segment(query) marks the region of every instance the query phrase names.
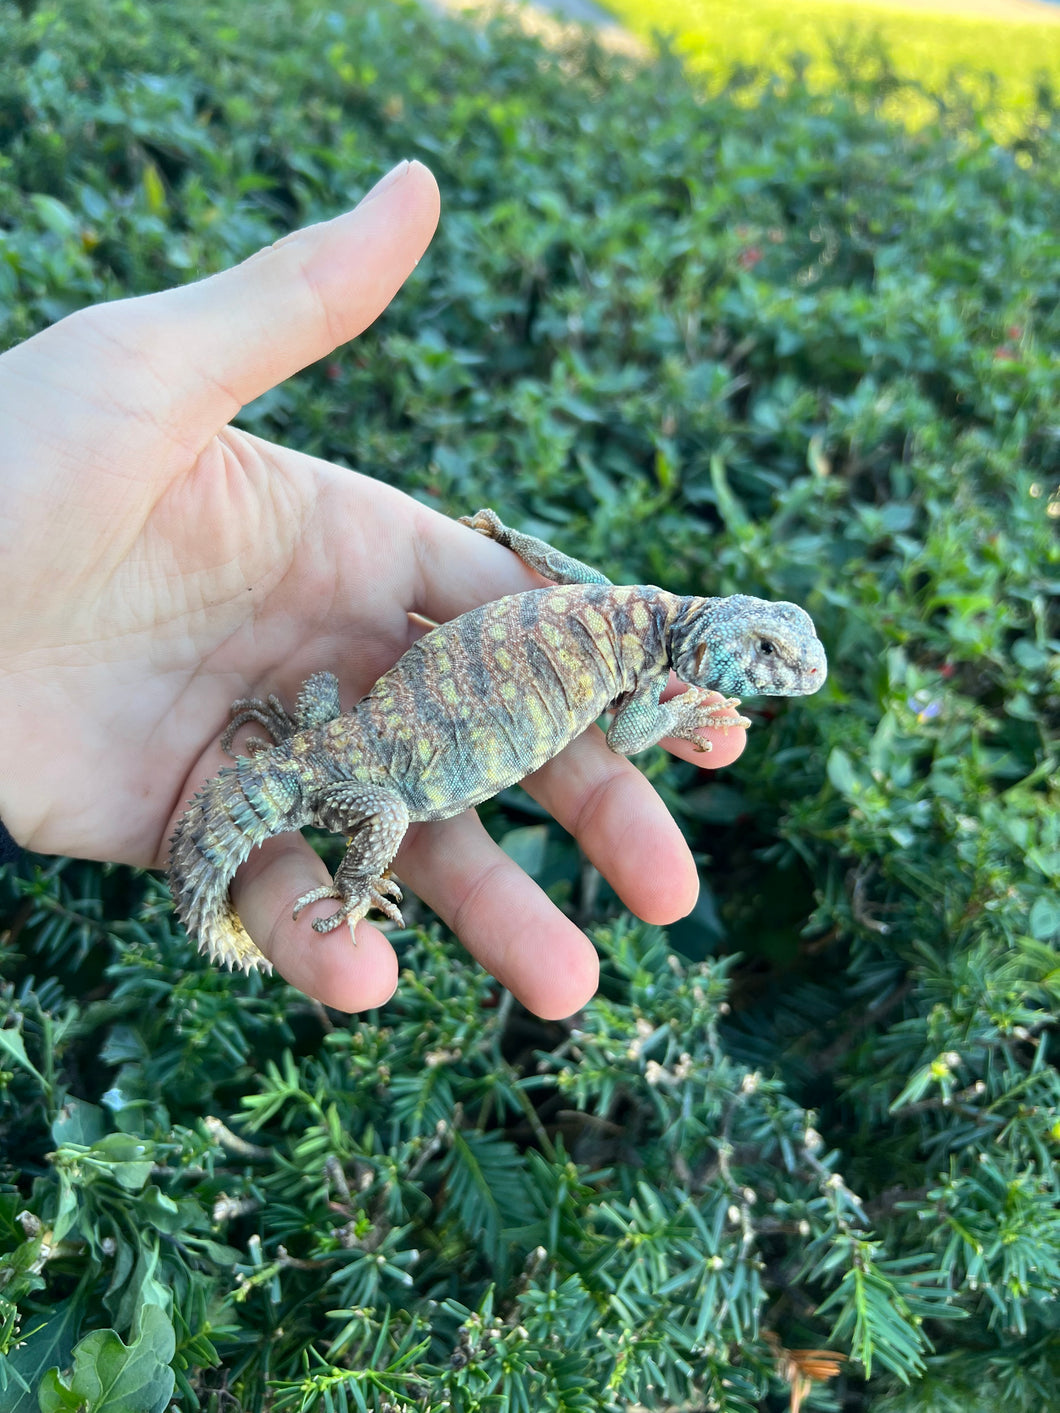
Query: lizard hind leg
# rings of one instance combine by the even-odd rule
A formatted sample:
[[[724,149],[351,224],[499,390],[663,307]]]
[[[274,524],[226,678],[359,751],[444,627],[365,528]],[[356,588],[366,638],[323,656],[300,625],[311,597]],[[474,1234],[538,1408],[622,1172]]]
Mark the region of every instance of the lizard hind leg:
[[[337,677],[329,672],[318,672],[307,678],[300,688],[293,713],[288,712],[279,698],[272,693],[266,699],[240,698],[231,704],[231,718],[220,740],[221,747],[228,755],[233,755],[232,742],[238,729],[251,720],[264,727],[272,741],[266,741],[257,737],[249,738],[246,743],[248,750],[254,753],[280,743],[304,728],[323,725],[341,714]]]
[[[318,887],[299,897],[293,908],[295,919],[305,907],[326,897],[340,900],[340,908],[327,917],[313,920],[312,928],[319,933],[330,932],[345,922],[355,924],[374,908],[401,926],[404,922],[398,906],[402,897],[401,889],[387,872],[410,822],[408,810],[398,795],[385,787],[350,780],[329,786],[314,802],[314,823],[334,832],[346,832],[350,837],[348,848],[330,886]]]
[[[471,516],[460,517],[460,523],[510,549],[531,569],[557,584],[594,584],[609,585],[611,581],[598,570],[558,550],[539,538],[511,529],[504,525],[493,510],[484,507]]]

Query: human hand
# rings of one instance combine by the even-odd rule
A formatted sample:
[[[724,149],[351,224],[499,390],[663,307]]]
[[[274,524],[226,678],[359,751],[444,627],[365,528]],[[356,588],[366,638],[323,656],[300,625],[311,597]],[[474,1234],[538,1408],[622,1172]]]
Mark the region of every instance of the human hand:
[[[0,357],[0,593],[8,606],[0,626],[0,739],[6,744],[0,815],[17,841],[32,850],[163,867],[168,841],[190,795],[225,763],[218,744],[233,698],[275,692],[291,704],[302,679],[321,668],[338,673],[344,706],[351,707],[419,634],[408,612],[443,621],[485,601],[540,582],[509,553],[387,486],[229,426],[243,404],[364,330],[384,309],[425,251],[438,219],[438,191],[429,171],[415,162],[397,167],[350,214],[291,234],[234,269],[177,290],[83,310]],[[395,869],[499,979],[542,1016],[566,1016],[585,1003],[597,984],[596,957],[590,942],[490,840],[473,811],[409,831]],[[644,777],[593,729],[527,782],[527,788],[574,834],[632,911],[651,922],[671,922],[693,907],[699,882],[680,831]],[[232,899],[249,933],[288,981],[326,1003],[350,1012],[381,1004],[395,988],[398,962],[386,937],[368,922],[321,936],[290,916],[295,898],[328,879],[322,863],[300,836],[270,839],[236,875]],[[715,733],[710,766],[727,765],[743,748],[744,732]],[[689,745],[674,750],[703,763]]]

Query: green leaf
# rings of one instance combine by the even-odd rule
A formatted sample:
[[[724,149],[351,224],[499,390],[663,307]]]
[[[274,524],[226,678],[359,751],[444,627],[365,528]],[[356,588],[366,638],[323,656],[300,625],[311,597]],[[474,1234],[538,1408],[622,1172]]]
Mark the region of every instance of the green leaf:
[[[75,213],[55,197],[42,193],[33,193],[30,198],[30,202],[43,226],[54,235],[65,238],[71,235],[79,229],[79,220]]]
[[[73,1372],[68,1382],[54,1369],[42,1384],[40,1403],[41,1413],[61,1413],[70,1408],[84,1407],[85,1413],[163,1413],[173,1392],[175,1377],[170,1365],[176,1349],[173,1327],[169,1317],[156,1305],[142,1308],[133,1341],[127,1346],[113,1330],[94,1331],[79,1342],[73,1353]]]
[[[115,1179],[122,1187],[130,1191],[140,1191],[149,1179],[154,1165],[152,1146],[133,1135],[115,1132],[107,1135],[92,1146],[92,1155],[102,1159],[110,1165]]]
[[[23,1037],[20,1030],[5,1027],[0,1029],[0,1050],[5,1051],[15,1063],[19,1065],[36,1078],[44,1089],[48,1089],[47,1081],[37,1068],[31,1062],[26,1051]]]
[[[1031,907],[1028,919],[1028,925],[1031,935],[1038,941],[1052,941],[1060,932],[1060,899],[1055,894],[1043,893],[1037,897]]]
[[[106,1120],[103,1110],[97,1105],[75,1098],[68,1098],[51,1124],[51,1137],[56,1144],[71,1143],[90,1147],[103,1139],[106,1131]]]
[[[22,1323],[27,1333],[24,1341],[7,1356],[9,1364],[25,1382],[27,1388],[14,1390],[10,1387],[0,1397],[0,1410],[4,1413],[38,1413],[37,1391],[46,1370],[53,1366],[65,1367],[70,1361],[76,1339],[85,1311],[85,1302],[79,1292],[58,1304],[48,1317],[35,1317],[27,1312]]]
[[[64,1385],[57,1367],[47,1371],[42,1378],[38,1392],[38,1406],[42,1413],[81,1413],[85,1408],[84,1401],[79,1394]]]
[[[744,508],[730,486],[724,461],[720,454],[711,455],[709,465],[711,482],[714,489],[718,510],[726,526],[733,535],[739,538],[746,537],[750,530],[750,520]]]
[[[857,792],[858,779],[849,755],[840,746],[835,746],[830,752],[827,763],[827,776],[830,783],[844,798],[848,798]]]
[[[164,217],[167,212],[167,203],[165,187],[157,168],[154,164],[149,162],[145,165],[142,180],[148,210],[155,216]]]
[[[530,825],[507,831],[499,840],[500,848],[531,877],[539,877],[544,865],[549,833],[547,825]]]
[[[78,1194],[69,1174],[64,1168],[58,1172],[59,1188],[59,1196],[55,1217],[53,1221],[52,1239],[56,1242],[62,1241],[73,1228],[79,1213]]]
[[[159,1230],[170,1234],[178,1230],[188,1222],[188,1214],[179,1203],[160,1190],[156,1184],[152,1183],[146,1187],[136,1204],[136,1211],[139,1218]]]

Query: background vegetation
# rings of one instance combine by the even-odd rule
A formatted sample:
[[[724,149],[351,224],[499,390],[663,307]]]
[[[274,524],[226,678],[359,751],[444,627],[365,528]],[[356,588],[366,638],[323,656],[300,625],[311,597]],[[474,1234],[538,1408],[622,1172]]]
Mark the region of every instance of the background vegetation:
[[[159,879],[120,868],[28,857],[0,877],[0,1409],[427,1409],[995,1410],[1055,1408],[1060,1376],[1059,1106],[1050,1027],[1060,981],[1058,694],[1058,154],[1056,112],[1043,92],[1002,147],[954,101],[914,133],[879,114],[898,80],[837,62],[834,91],[818,95],[783,60],[709,91],[666,55],[639,67],[576,41],[551,53],[504,25],[472,30],[399,2],[326,9],[304,0],[73,0],[22,12],[0,0],[0,334],[8,344],[88,301],[167,285],[228,264],[290,227],[341,210],[398,157],[419,155],[438,171],[446,210],[435,247],[375,331],[245,411],[249,427],[387,479],[453,513],[484,502],[631,581],[796,599],[814,613],[834,666],[825,694],[767,707],[738,766],[714,780],[653,755],[644,762],[704,861],[702,903],[669,937],[626,918],[565,837],[516,791],[486,809],[494,833],[590,929],[605,959],[600,996],[566,1027],[525,1016],[424,913],[398,939],[407,965],[393,1003],[363,1019],[327,1014],[275,981],[224,976],[190,955]]]
[[[982,123],[1000,140],[1009,141],[1020,133],[1043,100],[1041,87],[1054,91],[1060,78],[1060,13],[1042,5],[1037,16],[1014,7],[1007,17],[983,13],[987,6],[934,6],[914,0],[765,0],[608,0],[608,9],[638,33],[650,38],[656,30],[674,39],[675,48],[695,70],[717,83],[744,69],[764,83],[774,78],[775,56],[798,56],[796,70],[815,91],[826,94],[838,84],[850,93],[860,88],[873,106],[906,126],[923,127],[949,111],[972,130]]]

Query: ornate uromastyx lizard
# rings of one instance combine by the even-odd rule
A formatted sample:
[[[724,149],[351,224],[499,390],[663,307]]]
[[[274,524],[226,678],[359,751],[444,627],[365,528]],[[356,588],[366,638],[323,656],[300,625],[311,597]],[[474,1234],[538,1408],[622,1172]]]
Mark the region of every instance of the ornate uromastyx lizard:
[[[303,684],[292,715],[275,698],[238,700],[221,744],[230,753],[234,733],[245,721],[257,721],[273,736],[207,783],[188,808],[171,842],[170,882],[180,918],[213,959],[249,970],[270,965],[246,932],[229,899],[229,881],[253,848],[272,835],[314,825],[351,836],[332,887],[312,889],[296,902],[294,914],[321,898],[338,898],[339,910],[311,925],[320,933],[364,917],[373,907],[400,923],[400,889],[387,872],[409,823],[451,817],[516,783],[551,759],[609,708],[615,712],[605,739],[612,750],[628,756],[670,736],[710,749],[697,733],[704,727],[735,724],[730,710],[739,702],[708,700],[709,694],[791,696],[815,693],[826,679],[826,656],[809,617],[800,607],[739,595],[723,598],[681,597],[651,586],[614,587],[601,573],[532,537],[505,528],[491,510],[482,510],[462,522],[510,549],[554,585],[507,596],[441,625],[416,642],[350,712],[341,712],[335,675],[317,672]],[[670,667],[691,689],[661,704]]]

